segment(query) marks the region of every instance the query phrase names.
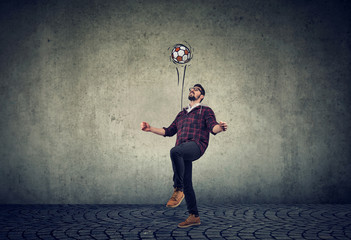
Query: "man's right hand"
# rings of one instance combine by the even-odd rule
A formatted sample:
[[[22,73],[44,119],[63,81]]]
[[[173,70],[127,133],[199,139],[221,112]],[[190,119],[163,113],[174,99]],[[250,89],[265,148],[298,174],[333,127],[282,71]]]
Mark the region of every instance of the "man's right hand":
[[[141,125],[141,130],[145,131],[146,132],[150,132],[151,128],[150,130],[150,125],[146,122],[142,122]]]

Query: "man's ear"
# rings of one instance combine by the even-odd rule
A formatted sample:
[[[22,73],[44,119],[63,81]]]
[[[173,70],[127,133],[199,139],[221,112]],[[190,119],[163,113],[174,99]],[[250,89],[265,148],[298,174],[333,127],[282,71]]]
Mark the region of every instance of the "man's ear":
[[[200,97],[201,100],[204,99],[204,95],[201,94]]]

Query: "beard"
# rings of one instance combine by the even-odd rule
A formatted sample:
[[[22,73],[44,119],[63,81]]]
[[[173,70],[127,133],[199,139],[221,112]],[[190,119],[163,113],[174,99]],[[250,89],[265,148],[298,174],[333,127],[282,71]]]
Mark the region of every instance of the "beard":
[[[195,97],[195,93],[191,92],[190,94],[189,92],[188,98],[190,101],[194,101],[198,99],[198,98]]]
[[[188,99],[191,101],[193,101],[198,100],[194,97],[196,96],[190,96],[189,94]]]

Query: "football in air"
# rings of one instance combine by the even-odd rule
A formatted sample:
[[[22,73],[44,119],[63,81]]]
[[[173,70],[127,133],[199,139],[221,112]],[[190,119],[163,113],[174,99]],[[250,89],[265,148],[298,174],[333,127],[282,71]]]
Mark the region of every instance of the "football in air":
[[[176,45],[175,45],[171,52],[171,58],[174,63],[184,64],[189,62],[190,61],[192,57],[189,48],[182,44],[178,44]]]

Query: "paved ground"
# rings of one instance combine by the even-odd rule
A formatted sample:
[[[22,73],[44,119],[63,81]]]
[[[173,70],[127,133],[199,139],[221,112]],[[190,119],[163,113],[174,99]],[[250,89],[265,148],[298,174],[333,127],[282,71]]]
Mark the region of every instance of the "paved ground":
[[[184,202],[177,209],[168,209],[161,205],[0,205],[0,239],[111,239],[252,239],[351,239],[351,205],[267,205],[230,205],[220,206],[200,205],[200,211],[201,225],[185,229],[177,228],[177,224],[183,221],[188,216]]]

